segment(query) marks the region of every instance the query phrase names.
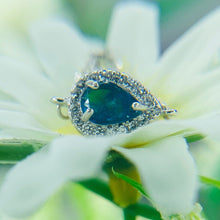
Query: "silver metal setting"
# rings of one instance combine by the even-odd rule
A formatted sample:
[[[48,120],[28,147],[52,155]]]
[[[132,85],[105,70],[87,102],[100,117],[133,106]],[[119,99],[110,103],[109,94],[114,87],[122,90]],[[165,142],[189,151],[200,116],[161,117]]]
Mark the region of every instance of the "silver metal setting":
[[[62,111],[62,107],[66,107],[68,102],[67,103],[67,99],[65,98],[57,97],[53,97],[49,100],[53,103],[56,104],[57,108],[57,112],[60,117],[64,119],[69,119],[69,116],[68,115],[64,115]]]
[[[79,131],[83,135],[91,136],[92,135],[111,135],[123,133],[128,133],[155,120],[160,115],[164,118],[168,119],[171,114],[176,113],[176,110],[170,109],[165,105],[160,103],[160,101],[153,95],[139,82],[135,80],[127,74],[120,71],[116,63],[106,51],[103,53],[92,55],[84,72],[87,73],[81,73],[79,78],[71,90],[70,97],[65,98],[57,97],[52,97],[50,101],[56,105],[59,116],[64,119],[70,119],[72,123]],[[84,112],[82,111],[81,100],[82,96],[87,88],[96,89],[103,83],[113,83],[127,92],[134,97],[137,101],[132,104],[133,110],[141,111],[141,114],[137,116],[137,117],[121,123],[102,125],[91,122],[90,119],[94,113],[94,110],[90,108],[89,103],[83,103],[88,109]],[[64,108],[68,108],[68,115],[65,115],[62,110]],[[103,69],[108,68],[110,69]]]
[[[94,112],[94,110],[90,108],[86,108],[88,109],[83,113],[81,120],[85,122],[89,121],[89,120],[93,114]]]
[[[92,80],[88,80],[86,83],[86,87],[87,86],[93,89],[98,89],[99,87],[99,85],[97,81]]]
[[[143,111],[147,111],[149,108],[149,106],[141,104],[138,102],[134,102],[132,105],[132,109],[134,110]]]
[[[169,114],[175,112],[175,110],[168,109],[168,108],[160,103],[155,96],[154,96],[139,82],[135,80],[127,74],[116,71],[110,70],[99,70],[91,72],[86,74],[76,83],[71,91],[71,94],[69,98],[68,109],[70,118],[74,126],[84,135],[112,135],[122,133],[128,133],[146,124],[155,119],[162,114]],[[121,123],[106,125],[95,124],[89,120],[93,113],[93,110],[88,108],[86,112],[82,113],[81,102],[81,98],[85,90],[89,87],[97,90],[97,86],[101,83],[113,83],[120,87],[124,90],[132,95],[138,102],[134,102],[132,105],[132,109],[142,111],[142,114],[131,120]]]

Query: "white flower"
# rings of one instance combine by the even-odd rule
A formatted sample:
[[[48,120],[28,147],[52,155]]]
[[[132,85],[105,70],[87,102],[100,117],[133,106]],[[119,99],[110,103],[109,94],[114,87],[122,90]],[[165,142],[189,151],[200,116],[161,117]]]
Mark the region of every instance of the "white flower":
[[[47,22],[38,24],[32,29],[31,38],[40,62],[40,67],[36,68],[7,58],[0,57],[0,67],[1,75],[0,88],[2,100],[0,102],[0,137],[5,138],[18,138],[49,143],[46,147],[17,164],[9,173],[1,189],[0,200],[1,209],[11,216],[25,216],[31,213],[41,206],[47,199],[67,181],[84,179],[94,176],[99,170],[107,152],[112,147],[131,160],[137,167],[141,175],[143,183],[156,208],[165,216],[176,214],[186,215],[191,212],[196,199],[197,187],[197,174],[194,162],[189,152],[183,136],[201,135],[219,139],[219,114],[218,110],[220,103],[218,98],[219,90],[218,80],[220,76],[219,70],[212,62],[219,50],[219,31],[216,25],[220,20],[220,10],[216,11],[198,24],[168,50],[159,62],[158,25],[158,18],[157,9],[152,5],[140,3],[119,4],[114,11],[107,39],[106,46],[115,59],[123,61],[123,69],[135,78],[140,80],[161,100],[178,110],[178,115],[169,120],[158,120],[128,135],[122,135],[114,137],[90,138],[74,135],[57,138],[61,133],[72,134],[76,133],[70,122],[64,121],[57,116],[56,109],[48,100],[53,96],[67,96],[74,81],[74,71],[80,72],[86,65],[89,55],[96,50],[98,43],[81,35],[77,30],[60,21]]]
[[[31,23],[34,20],[38,19],[42,17],[48,16],[48,14],[53,14],[58,8],[60,4],[59,0],[37,0],[39,1],[33,0],[8,0],[6,1],[2,0],[0,1],[1,5],[0,12],[1,17],[0,24],[0,29],[6,28],[4,29],[12,28],[20,31],[24,31],[25,30],[27,25]]]
[[[44,19],[50,16],[55,15],[55,12],[60,13],[61,3],[60,5],[60,0],[11,0],[3,1],[5,0],[0,0],[0,41],[5,43],[1,44],[0,50],[0,54],[9,55],[7,56],[13,57],[20,60],[24,60],[30,64],[37,65],[37,61],[32,52],[31,48],[29,47],[27,35],[27,26],[36,21],[40,19]]]

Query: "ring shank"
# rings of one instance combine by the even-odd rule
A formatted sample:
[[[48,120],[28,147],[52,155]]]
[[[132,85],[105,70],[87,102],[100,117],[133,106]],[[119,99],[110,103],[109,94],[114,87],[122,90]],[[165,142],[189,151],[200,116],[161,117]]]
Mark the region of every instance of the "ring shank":
[[[108,52],[104,51],[96,54],[92,54],[90,57],[85,69],[84,68],[84,72],[91,72],[105,69],[109,69],[118,71],[119,69],[115,61],[110,55]]]

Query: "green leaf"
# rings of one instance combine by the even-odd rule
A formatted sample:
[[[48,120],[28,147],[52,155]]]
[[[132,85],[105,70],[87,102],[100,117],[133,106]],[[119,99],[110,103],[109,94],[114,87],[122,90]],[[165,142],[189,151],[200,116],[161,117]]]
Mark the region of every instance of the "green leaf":
[[[126,182],[133,186],[135,188],[142,194],[149,199],[149,197],[145,191],[145,190],[142,184],[141,184],[125,175],[122,174],[115,171],[113,167],[112,166],[112,171],[114,175],[118,178],[122,179]]]
[[[210,186],[211,187],[205,187],[200,190],[200,194],[199,196],[200,202],[202,206],[206,217],[205,219],[211,220],[215,220],[220,219],[220,211],[219,213],[220,207],[220,192],[219,188],[214,187]]]
[[[105,181],[98,179],[90,179],[86,180],[80,181],[78,183],[91,191],[97,194],[110,201],[116,205],[113,200],[113,197],[111,193],[110,189],[108,185]],[[124,212],[128,213],[129,211],[129,215],[137,216],[141,216],[149,219],[158,220],[162,220],[162,219],[159,212],[154,208],[148,205],[148,204],[141,203],[137,203],[135,204],[130,206],[124,209]]]
[[[200,176],[200,181],[205,184],[213,186],[219,189],[220,189],[220,181],[218,180],[212,179],[204,176]]]
[[[113,201],[113,197],[109,188],[106,182],[103,181],[99,179],[94,179],[96,178],[92,179],[91,179],[80,181],[78,183],[91,191],[94,192],[99,195],[110,201]]]
[[[3,139],[1,140],[0,141],[0,164],[12,164],[17,162],[23,159],[29,155],[35,152],[48,143],[41,141],[30,140],[20,139]]]
[[[162,220],[160,213],[155,209],[152,207],[146,204],[141,203],[137,203],[135,204],[130,206],[126,208],[131,213],[135,216],[140,216],[144,217],[148,219],[157,220]]]
[[[200,134],[193,134],[195,135],[190,135],[185,137],[186,141],[188,142],[186,143],[190,143],[198,141],[204,138],[204,136]]]
[[[123,212],[124,216],[124,220],[135,220],[136,218],[135,214],[134,216],[133,213],[128,209],[124,209]]]

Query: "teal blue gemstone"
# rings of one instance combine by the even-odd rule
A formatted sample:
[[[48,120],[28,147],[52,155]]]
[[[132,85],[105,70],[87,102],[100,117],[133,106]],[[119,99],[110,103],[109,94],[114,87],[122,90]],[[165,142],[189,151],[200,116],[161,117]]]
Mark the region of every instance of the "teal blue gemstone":
[[[131,119],[135,118],[143,112],[139,111],[132,110],[132,103],[137,101],[131,94],[119,87],[113,83],[104,83],[100,84],[98,89],[92,89],[88,87],[84,92],[81,98],[81,107],[84,114],[88,107],[94,110],[93,114],[89,120],[94,123],[102,125],[106,125],[120,123],[131,120]]]

